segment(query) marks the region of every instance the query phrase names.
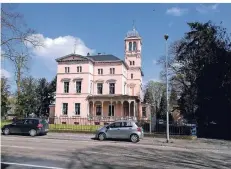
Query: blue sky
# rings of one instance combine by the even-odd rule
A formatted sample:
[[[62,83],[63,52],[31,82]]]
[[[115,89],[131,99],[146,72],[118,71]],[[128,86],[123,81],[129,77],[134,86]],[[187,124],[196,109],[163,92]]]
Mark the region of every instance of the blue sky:
[[[73,53],[74,40],[78,38],[77,49],[76,53],[82,54],[86,52],[90,52],[112,54],[122,59],[124,58],[124,38],[127,32],[132,29],[132,23],[135,19],[135,26],[143,40],[142,57],[144,76],[145,82],[152,79],[156,80],[159,79],[159,73],[162,68],[154,63],[158,60],[160,56],[164,55],[165,45],[163,36],[167,33],[170,37],[169,41],[170,43],[181,38],[188,29],[186,22],[199,21],[206,21],[210,20],[218,24],[222,21],[224,26],[231,32],[231,4],[19,4],[13,9],[23,14],[28,27],[35,29],[45,41],[47,46],[44,50],[34,50],[32,59],[30,65],[30,74],[35,77],[44,77],[50,80],[56,75],[56,64],[54,59],[68,53]],[[13,71],[9,63],[5,63],[3,68],[8,72],[13,80]]]

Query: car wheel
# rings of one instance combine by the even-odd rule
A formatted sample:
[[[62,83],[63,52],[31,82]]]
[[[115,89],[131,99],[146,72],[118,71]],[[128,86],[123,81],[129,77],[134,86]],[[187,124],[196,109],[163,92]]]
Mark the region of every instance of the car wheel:
[[[101,141],[105,140],[106,136],[104,133],[100,133],[98,136],[98,139]]]
[[[30,136],[34,137],[37,133],[36,134],[36,130],[32,129],[29,131]]]
[[[132,134],[130,138],[131,142],[135,143],[139,142],[139,136],[136,134]]]
[[[4,136],[5,135],[9,135],[10,133],[10,132],[9,128],[5,128],[3,131]]]

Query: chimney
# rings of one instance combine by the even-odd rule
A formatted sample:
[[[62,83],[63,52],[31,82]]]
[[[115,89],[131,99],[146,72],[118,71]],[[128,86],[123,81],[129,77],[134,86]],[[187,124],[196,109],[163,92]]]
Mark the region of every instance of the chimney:
[[[87,53],[87,56],[90,56],[90,53]]]

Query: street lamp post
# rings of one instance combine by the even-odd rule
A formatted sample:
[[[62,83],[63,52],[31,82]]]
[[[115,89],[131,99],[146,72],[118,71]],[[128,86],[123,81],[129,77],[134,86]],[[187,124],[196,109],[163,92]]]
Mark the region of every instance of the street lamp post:
[[[166,43],[166,62],[165,60],[166,64],[165,62],[166,70],[166,94],[167,106],[166,110],[167,108],[166,113],[166,131],[167,143],[169,143],[169,105],[168,101],[169,103],[168,96],[168,42],[167,44],[169,36],[167,34],[165,35],[164,36]]]

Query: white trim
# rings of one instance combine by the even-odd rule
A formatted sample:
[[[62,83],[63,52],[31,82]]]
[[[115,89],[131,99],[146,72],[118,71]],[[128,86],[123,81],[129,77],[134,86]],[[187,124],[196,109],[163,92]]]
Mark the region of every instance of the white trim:
[[[61,82],[70,82],[72,80],[69,78],[63,78],[62,77]]]
[[[72,81],[74,82],[79,81],[83,81],[83,78],[74,78]]]

